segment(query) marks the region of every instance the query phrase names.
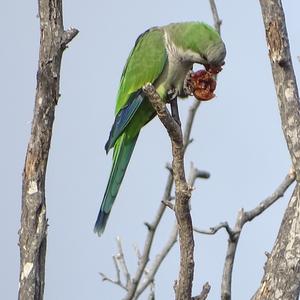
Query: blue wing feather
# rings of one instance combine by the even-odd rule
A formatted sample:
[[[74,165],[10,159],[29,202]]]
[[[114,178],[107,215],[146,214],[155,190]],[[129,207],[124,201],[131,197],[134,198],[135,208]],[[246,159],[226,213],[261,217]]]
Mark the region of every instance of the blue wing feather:
[[[139,90],[131,94],[127,105],[124,106],[118,113],[115,118],[115,120],[109,135],[109,138],[105,146],[106,154],[113,147],[116,141],[120,136],[140,106],[145,98],[145,95],[142,90]]]

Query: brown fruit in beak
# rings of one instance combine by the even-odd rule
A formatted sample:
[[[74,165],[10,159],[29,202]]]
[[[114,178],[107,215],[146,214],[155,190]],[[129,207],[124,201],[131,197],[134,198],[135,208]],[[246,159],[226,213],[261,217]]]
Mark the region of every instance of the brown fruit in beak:
[[[215,92],[216,86],[216,81],[213,76],[214,76],[214,74],[210,72],[203,70],[199,70],[191,75],[190,81],[191,89],[195,98],[202,101],[206,101],[210,100],[215,97],[214,90]]]

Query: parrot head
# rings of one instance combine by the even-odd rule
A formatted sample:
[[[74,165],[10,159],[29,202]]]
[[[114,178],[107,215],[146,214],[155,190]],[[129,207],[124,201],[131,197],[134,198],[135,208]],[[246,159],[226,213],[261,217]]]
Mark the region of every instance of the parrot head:
[[[181,50],[180,52],[184,60],[192,63],[196,63],[204,65],[207,71],[213,74],[216,74],[222,70],[226,54],[226,47],[219,34],[214,28],[203,22],[187,22],[185,23],[176,23],[165,26],[165,28],[167,35],[176,47]]]
[[[199,54],[197,63],[199,63],[205,66],[206,70],[212,74],[218,74],[222,69],[222,67],[225,63],[226,49],[225,45],[220,36],[218,32],[212,27],[204,23],[198,23],[196,22],[190,26],[194,27],[193,28],[193,33],[191,43],[192,50]]]
[[[209,45],[206,50],[206,52],[203,56],[204,60],[202,64],[203,64],[207,71],[213,74],[215,74],[219,73],[222,69],[222,68],[225,63],[224,58],[225,60],[226,53],[226,49],[224,43],[220,40],[218,43]]]

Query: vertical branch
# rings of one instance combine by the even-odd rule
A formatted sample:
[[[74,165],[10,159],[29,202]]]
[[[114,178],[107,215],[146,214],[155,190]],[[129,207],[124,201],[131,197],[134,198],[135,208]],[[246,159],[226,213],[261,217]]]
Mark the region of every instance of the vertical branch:
[[[300,176],[300,116],[299,95],[290,52],[289,41],[285,21],[284,11],[280,0],[260,0],[263,18],[266,34],[267,43],[269,51],[269,55],[277,96],[281,119],[282,127],[295,171],[296,171],[296,178],[299,183]]]
[[[258,300],[267,299],[281,299],[298,300],[300,289],[300,190],[299,182],[300,176],[300,117],[299,96],[290,53],[289,43],[282,4],[280,0],[260,0],[268,47],[274,82],[278,100],[282,126],[296,175],[297,184],[282,221],[277,238],[271,253],[265,266],[265,272],[260,287],[252,299]]]
[[[191,194],[191,190],[186,181],[184,169],[184,154],[182,136],[177,140],[171,137],[172,141],[172,148],[173,160],[172,164],[173,168],[175,185],[175,194],[176,198],[175,205],[175,212],[178,225],[178,230],[180,249],[180,270],[178,282],[176,288],[176,300],[191,299],[192,285],[194,273],[194,245],[192,219],[190,214],[189,201]]]
[[[185,152],[188,146],[191,141],[190,137],[191,133],[192,127],[196,113],[201,103],[202,102],[198,100],[194,100],[194,102],[190,108],[189,107],[189,112],[184,132],[183,140],[184,148],[184,152]]]
[[[157,213],[153,222],[151,223],[145,223],[148,229],[148,231],[141,258],[138,268],[134,277],[132,278],[130,286],[124,300],[137,299],[139,296],[145,289],[153,279],[159,265],[159,264],[153,268],[146,281],[139,287],[144,272],[147,264],[149,260],[150,251],[152,246],[152,242],[156,233],[156,230],[166,209],[166,202],[169,201],[172,188],[174,182],[173,171],[170,167],[170,172],[167,179],[166,187],[164,192],[163,199],[160,205]],[[201,101],[195,100],[191,107],[190,107],[186,123],[183,140],[184,153],[191,141],[190,138],[193,122],[198,109],[200,105]],[[174,231],[172,231],[169,247],[171,248],[176,241],[177,237],[177,226],[176,229],[176,235],[173,235]],[[206,172],[200,174],[196,173],[197,177],[208,178],[209,176]]]
[[[214,26],[218,33],[221,34],[221,27],[222,21],[219,17],[217,8],[214,0],[209,0],[210,4],[213,17],[214,22]]]
[[[46,244],[47,227],[45,193],[45,177],[54,119],[55,106],[58,102],[59,94],[60,69],[62,54],[67,45],[75,36],[78,32],[75,28],[64,32],[62,13],[62,0],[39,0],[40,34],[40,47],[34,113],[32,124],[31,135],[28,146],[23,174],[21,227],[19,233],[20,261],[19,292],[19,299],[26,300],[34,299],[39,300],[43,298],[44,287]]]
[[[154,87],[149,84],[144,87],[144,91],[147,95],[149,100],[156,111],[159,118],[167,130],[171,140],[173,160],[172,165],[175,187],[176,202],[175,203],[175,210],[178,226],[178,231],[180,247],[180,268],[178,281],[175,289],[176,291],[176,300],[191,299],[192,286],[194,271],[194,245],[192,221],[189,206],[189,200],[191,196],[191,190],[188,185],[185,177],[184,164],[184,149],[182,132],[180,127],[170,114],[165,105],[156,92]]]

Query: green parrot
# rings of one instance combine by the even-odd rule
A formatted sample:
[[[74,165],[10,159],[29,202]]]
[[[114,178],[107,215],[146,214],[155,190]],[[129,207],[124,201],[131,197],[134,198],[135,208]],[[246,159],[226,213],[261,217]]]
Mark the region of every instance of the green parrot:
[[[169,91],[175,91],[175,95],[182,98],[187,96],[184,86],[185,78],[192,68],[194,63],[202,64],[207,68],[220,68],[224,63],[226,52],[225,46],[219,34],[210,26],[201,22],[186,22],[182,23],[174,23],[164,26],[151,28],[139,36],[128,58],[121,77],[115,111],[115,120],[105,147],[106,153],[114,147],[112,168],[99,213],[93,231],[100,236],[104,230],[113,204],[117,195],[141,129],[146,124],[153,119],[156,114],[154,109],[142,90],[143,86],[147,83],[153,84],[163,101],[169,101]]]

